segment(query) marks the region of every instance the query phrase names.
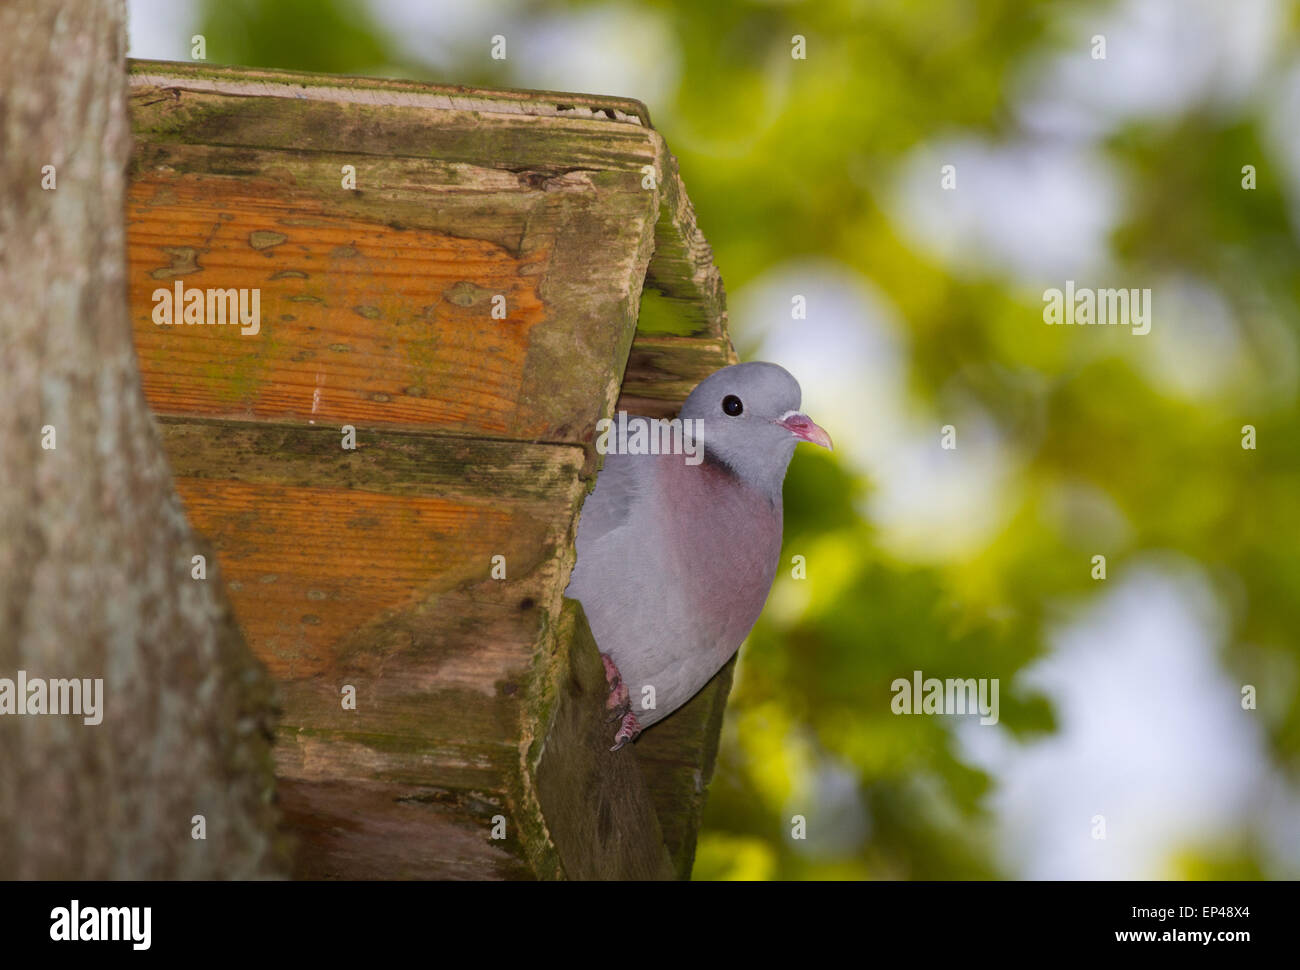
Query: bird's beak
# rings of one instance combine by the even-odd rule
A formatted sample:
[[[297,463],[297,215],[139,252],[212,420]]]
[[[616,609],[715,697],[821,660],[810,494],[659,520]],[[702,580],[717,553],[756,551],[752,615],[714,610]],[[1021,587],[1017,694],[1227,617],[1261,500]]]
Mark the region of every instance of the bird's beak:
[[[806,415],[798,412],[790,412],[776,422],[796,437],[833,451],[833,445],[830,437],[827,432]]]

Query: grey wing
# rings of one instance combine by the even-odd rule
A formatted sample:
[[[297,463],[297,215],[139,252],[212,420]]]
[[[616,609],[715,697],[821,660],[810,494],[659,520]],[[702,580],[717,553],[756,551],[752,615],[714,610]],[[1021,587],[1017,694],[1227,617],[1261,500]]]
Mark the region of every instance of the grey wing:
[[[587,498],[582,508],[577,540],[578,554],[581,558],[584,545],[588,547],[598,539],[618,528],[627,521],[638,493],[639,477],[638,472],[645,473],[644,461],[639,466],[635,456],[608,454],[593,491]]]
[[[639,494],[640,478],[645,472],[645,466],[637,463],[636,456],[613,454],[607,456],[592,493],[587,497],[581,511],[576,542],[577,560],[566,595],[583,601],[589,612],[592,604],[585,596],[604,584],[606,569],[600,558],[616,554],[608,545],[599,541],[626,524]]]

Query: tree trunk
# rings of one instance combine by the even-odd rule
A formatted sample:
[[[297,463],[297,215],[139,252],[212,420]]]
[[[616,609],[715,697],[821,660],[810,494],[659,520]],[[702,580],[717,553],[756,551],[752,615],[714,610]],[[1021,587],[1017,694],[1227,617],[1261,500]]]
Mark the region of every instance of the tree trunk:
[[[123,0],[5,0],[0,9],[0,144],[4,180],[0,188],[0,624],[0,678],[13,704],[37,704],[36,694],[16,697],[20,670],[31,680],[103,678],[101,724],[70,714],[9,713],[0,681],[0,878],[233,878],[275,875],[283,865],[273,795],[269,683],[232,620],[216,565],[187,524],[141,387],[127,310],[123,211],[129,135]],[[206,579],[193,578],[192,556],[206,555]]]

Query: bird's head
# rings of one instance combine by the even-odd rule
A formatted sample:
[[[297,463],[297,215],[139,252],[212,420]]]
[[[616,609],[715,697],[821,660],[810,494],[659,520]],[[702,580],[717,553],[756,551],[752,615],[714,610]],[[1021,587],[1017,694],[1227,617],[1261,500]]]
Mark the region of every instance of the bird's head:
[[[752,362],[728,366],[709,376],[694,389],[682,407],[680,417],[701,422],[705,461],[721,462],[743,481],[779,498],[786,470],[798,442],[807,441],[829,449],[833,446],[829,435],[800,409],[802,389],[794,377],[776,363]]]

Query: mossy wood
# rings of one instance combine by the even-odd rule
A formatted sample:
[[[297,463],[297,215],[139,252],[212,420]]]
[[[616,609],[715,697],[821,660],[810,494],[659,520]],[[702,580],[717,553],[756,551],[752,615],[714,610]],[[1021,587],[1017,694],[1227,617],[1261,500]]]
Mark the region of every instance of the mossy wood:
[[[320,878],[682,877],[688,875],[731,673],[729,666],[687,706],[617,753],[610,753],[603,672],[580,606],[564,599],[578,513],[596,470],[594,424],[617,409],[671,415],[699,378],[732,361],[721,284],[671,156],[639,102],[579,95],[449,88],[415,83],[133,61],[130,80],[135,147],[127,212],[130,302],[143,381],[192,523],[215,543],[241,627],[279,685],[282,714],[276,751],[280,798],[297,840],[296,875]],[[154,292],[181,289],[258,290],[261,321],[256,335],[230,324],[156,323]],[[344,425],[355,427],[355,449],[344,449]],[[356,710],[344,709],[344,688],[355,689]]]

